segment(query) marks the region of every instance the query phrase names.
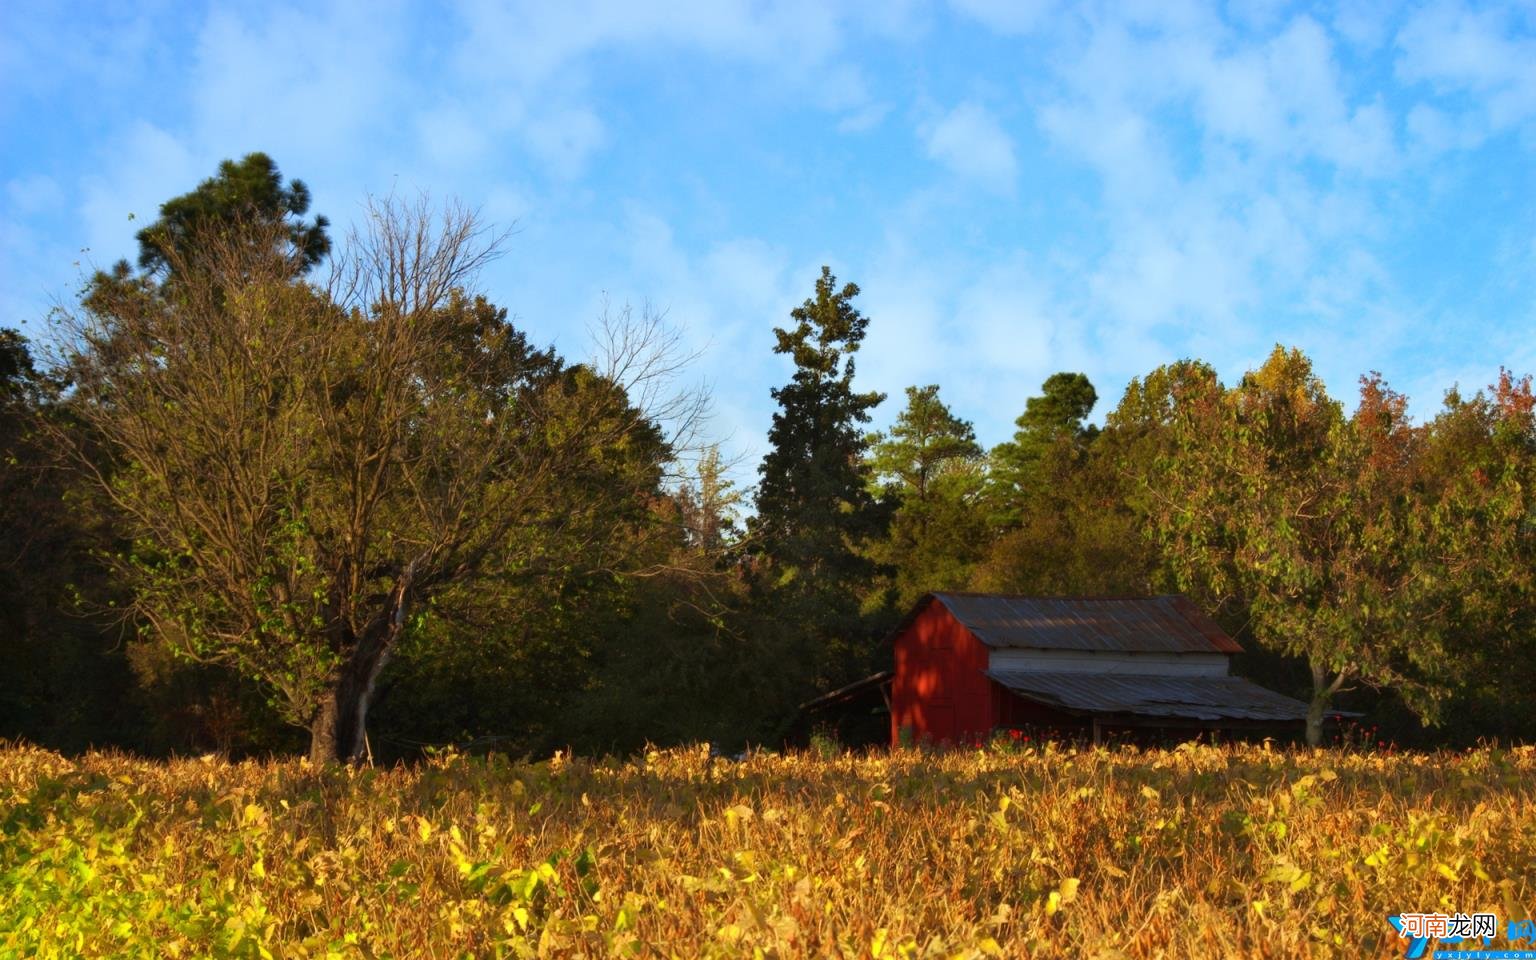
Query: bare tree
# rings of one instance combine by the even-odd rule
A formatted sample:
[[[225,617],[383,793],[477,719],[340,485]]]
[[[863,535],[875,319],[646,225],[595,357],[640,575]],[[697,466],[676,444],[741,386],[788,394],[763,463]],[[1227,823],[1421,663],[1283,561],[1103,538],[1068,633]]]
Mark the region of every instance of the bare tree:
[[[610,324],[603,361],[567,367],[550,351],[536,349],[470,284],[498,247],[469,212],[374,201],[323,284],[305,281],[303,256],[276,226],[222,227],[195,237],[196,263],[172,250],[168,278],[98,283],[79,310],[60,314],[59,343],[75,383],[72,406],[89,430],[59,433],[122,515],[133,543],[117,560],[135,595],[132,615],[188,658],[227,663],[272,689],[287,719],[310,730],[313,761],[356,760],[364,750],[367,713],[377,679],[402,637],[431,602],[581,565],[618,570],[627,562],[619,529],[641,523],[673,451],[659,420],[686,434],[703,413],[702,396],[668,392],[677,368],[665,330],[649,317]],[[84,449],[88,434],[106,456]]]

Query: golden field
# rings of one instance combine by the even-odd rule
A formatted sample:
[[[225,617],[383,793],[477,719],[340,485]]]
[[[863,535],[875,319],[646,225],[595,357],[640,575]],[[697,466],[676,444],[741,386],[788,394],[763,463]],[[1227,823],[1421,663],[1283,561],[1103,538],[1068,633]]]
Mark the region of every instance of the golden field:
[[[1401,957],[1404,948],[1384,917],[1400,911],[1496,911],[1501,926],[1536,909],[1536,749],[1398,755],[1189,745],[1169,750],[1043,748],[1020,751],[893,752],[862,756],[767,755],[713,763],[701,750],[657,751],[631,761],[592,762],[560,756],[538,764],[450,756],[399,769],[318,770],[298,761],[229,763],[211,758],[156,762],[99,753],[73,759],[25,746],[0,747],[0,957],[420,957],[539,956],[734,957]]]

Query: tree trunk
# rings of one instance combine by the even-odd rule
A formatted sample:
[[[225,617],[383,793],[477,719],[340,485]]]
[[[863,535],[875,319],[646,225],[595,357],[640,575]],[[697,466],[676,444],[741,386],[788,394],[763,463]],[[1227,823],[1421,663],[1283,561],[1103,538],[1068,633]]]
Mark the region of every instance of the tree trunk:
[[[1307,711],[1305,733],[1307,745],[1315,747],[1321,746],[1323,737],[1323,727],[1330,698],[1326,692],[1315,688]]]
[[[391,605],[385,616],[373,622],[353,646],[351,653],[338,670],[331,687],[318,707],[311,724],[310,760],[317,764],[359,762],[364,756],[366,719],[378,676],[387,662],[404,627],[408,594],[414,574],[415,563],[408,567],[394,593]]]
[[[380,632],[384,635],[362,640],[339,670],[331,688],[317,708],[311,724],[310,760],[317,764],[358,762],[364,757],[366,721],[378,674],[385,664],[392,649],[396,631],[390,628]]]
[[[312,763],[318,766],[336,763],[338,759],[336,735],[337,705],[334,691],[327,694],[316,710],[310,726],[311,738],[309,758]]]
[[[1309,746],[1317,747],[1322,745],[1323,737],[1323,728],[1333,695],[1339,690],[1348,672],[1342,670],[1330,679],[1325,665],[1313,662],[1311,666],[1313,681],[1313,691],[1306,718],[1306,741]]]

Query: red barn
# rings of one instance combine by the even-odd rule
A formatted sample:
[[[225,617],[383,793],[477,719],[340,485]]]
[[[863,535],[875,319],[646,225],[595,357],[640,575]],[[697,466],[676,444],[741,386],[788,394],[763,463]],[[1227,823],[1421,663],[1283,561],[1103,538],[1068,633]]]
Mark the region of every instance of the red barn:
[[[1230,674],[1230,657],[1242,648],[1194,604],[1180,596],[1077,598],[1049,598],[936,592],[923,598],[892,635],[894,666],[889,695],[891,742],[960,742],[987,736],[997,729],[1031,726],[1091,730],[1095,739],[1106,728],[1232,728],[1292,725],[1305,719],[1307,705]]]

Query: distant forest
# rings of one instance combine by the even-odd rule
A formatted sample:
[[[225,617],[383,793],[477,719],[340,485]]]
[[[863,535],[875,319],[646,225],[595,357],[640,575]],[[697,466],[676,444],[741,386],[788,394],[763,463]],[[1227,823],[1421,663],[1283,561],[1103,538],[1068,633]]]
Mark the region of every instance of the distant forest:
[[[1529,378],[1508,373],[1472,396],[1451,390],[1433,418],[1412,421],[1404,398],[1374,373],[1362,376],[1353,412],[1327,393],[1303,352],[1283,346],[1230,386],[1198,359],[1168,363],[1132,381],[1099,428],[1088,421],[1100,397],[1083,373],[1055,373],[1023,404],[1013,439],[986,451],[933,385],[909,387],[889,432],[869,432],[881,394],[856,389],[855,359],[867,326],[855,287],[824,271],[777,332],[776,351],[792,360],[753,490],[736,490],[719,450],[699,435],[708,398],[689,391],[677,339],[652,315],[606,316],[599,356],[578,363],[533,343],[475,283],[501,239],[465,211],[380,199],[349,238],[333,237],[301,181],[285,179],[269,157],[253,153],[166,204],[138,235],[139,259],[96,274],[37,342],[0,330],[0,735],[67,750],[109,746],[151,754],[304,752],[319,762],[411,757],[444,746],[525,754],[629,752],[647,743],[779,744],[798,721],[798,703],[890,665],[885,635],[926,591],[963,590],[1049,595],[1185,593],[1217,617],[1250,652],[1238,660],[1246,675],[1313,703],[1364,711],[1382,739],[1420,746],[1534,739],[1536,707],[1524,669],[1536,660],[1536,407]]]

